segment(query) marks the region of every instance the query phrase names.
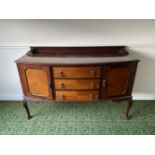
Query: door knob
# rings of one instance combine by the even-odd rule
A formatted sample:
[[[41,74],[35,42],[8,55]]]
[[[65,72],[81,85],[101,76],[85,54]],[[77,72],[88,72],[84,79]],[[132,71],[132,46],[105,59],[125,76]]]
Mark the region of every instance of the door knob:
[[[52,83],[49,83],[48,87],[49,85],[49,88],[52,88]]]

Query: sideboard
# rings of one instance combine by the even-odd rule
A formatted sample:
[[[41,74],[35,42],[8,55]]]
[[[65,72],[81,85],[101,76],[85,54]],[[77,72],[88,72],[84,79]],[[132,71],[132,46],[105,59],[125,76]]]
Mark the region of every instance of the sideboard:
[[[130,56],[128,52],[124,46],[107,46],[105,47],[31,47],[31,50],[22,57],[16,60],[17,65],[21,82],[23,93],[23,104],[27,112],[28,118],[29,120],[32,116],[29,110],[28,105],[28,101],[54,101],[62,103],[68,102],[72,103],[79,102],[83,103],[86,102],[93,102],[95,107],[95,102],[103,100],[108,100],[119,101],[126,100],[128,104],[127,109],[125,115],[127,119],[131,107],[133,102],[132,97],[132,90],[134,82],[137,66],[139,60]]]

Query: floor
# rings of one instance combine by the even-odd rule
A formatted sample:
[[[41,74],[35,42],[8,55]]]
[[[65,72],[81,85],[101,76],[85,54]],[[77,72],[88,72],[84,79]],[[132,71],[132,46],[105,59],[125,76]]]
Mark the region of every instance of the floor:
[[[3,135],[39,135],[43,134],[50,135],[86,135],[120,135],[127,134],[131,135],[135,134],[142,135],[155,135],[155,101],[134,101],[133,107],[131,109],[130,114],[130,119],[128,120],[125,119],[124,114],[127,105],[126,102],[114,103],[110,101],[106,101],[97,103],[83,103],[85,104],[75,103],[38,103],[40,104],[29,103],[29,107],[33,117],[32,119],[28,120],[25,110],[20,102],[10,101],[0,101],[0,134]]]

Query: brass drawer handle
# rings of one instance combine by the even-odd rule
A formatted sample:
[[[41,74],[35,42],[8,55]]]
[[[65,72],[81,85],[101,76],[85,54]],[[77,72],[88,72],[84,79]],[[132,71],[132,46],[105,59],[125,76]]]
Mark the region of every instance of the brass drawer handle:
[[[95,76],[96,71],[95,70],[91,70],[90,72],[93,77]]]
[[[64,75],[63,71],[59,71],[59,76],[61,77],[65,76]]]
[[[90,96],[93,101],[95,99],[95,95],[91,93]]]
[[[64,83],[61,83],[60,86],[61,89],[65,88],[65,87]]]
[[[94,82],[91,82],[90,84],[92,89],[95,89],[96,85]]]

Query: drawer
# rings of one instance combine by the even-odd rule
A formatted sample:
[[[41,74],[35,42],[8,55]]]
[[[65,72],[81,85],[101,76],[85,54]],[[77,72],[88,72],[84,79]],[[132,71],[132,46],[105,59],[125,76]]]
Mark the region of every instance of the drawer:
[[[97,91],[56,91],[56,100],[59,101],[93,101],[98,100],[99,96],[99,92]]]
[[[72,90],[79,90],[83,89],[81,90],[88,89],[93,89],[91,90],[95,89],[99,89],[100,84],[99,79],[88,79],[90,80],[84,79],[73,80],[67,79],[56,79],[55,82],[55,87],[56,89],[65,90],[65,89]]]
[[[54,77],[57,78],[99,78],[100,76],[100,67],[54,67]]]

